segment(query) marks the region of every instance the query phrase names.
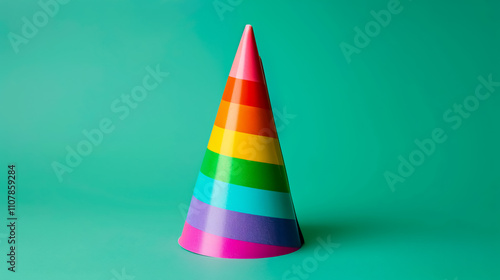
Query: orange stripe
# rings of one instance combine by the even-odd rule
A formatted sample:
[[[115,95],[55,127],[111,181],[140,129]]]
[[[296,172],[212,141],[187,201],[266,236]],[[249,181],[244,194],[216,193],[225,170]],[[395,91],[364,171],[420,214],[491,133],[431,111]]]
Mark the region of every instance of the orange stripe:
[[[222,99],[221,101],[215,122],[216,126],[230,130],[251,134],[275,138],[277,138],[277,135],[273,117],[272,111],[265,109],[228,102]]]
[[[229,76],[226,85],[222,99],[229,102],[271,110],[271,106],[270,103],[266,84],[262,82],[258,82],[250,81],[239,79]]]

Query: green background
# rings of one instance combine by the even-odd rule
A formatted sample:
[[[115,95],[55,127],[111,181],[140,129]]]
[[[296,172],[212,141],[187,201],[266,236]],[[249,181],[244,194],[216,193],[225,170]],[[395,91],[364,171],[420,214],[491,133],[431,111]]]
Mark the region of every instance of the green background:
[[[442,114],[474,93],[480,75],[500,81],[499,1],[401,1],[402,10],[348,62],[339,47],[342,41],[354,45],[355,27],[364,28],[373,18],[369,11],[387,9],[388,1],[232,1],[231,9],[219,15],[211,1],[72,1],[59,7],[59,11],[16,53],[8,38],[9,31],[20,35],[24,17],[31,19],[41,9],[36,1],[2,1],[0,7],[0,164],[4,180],[0,193],[0,279],[102,280],[207,279],[281,279],[292,266],[310,265],[320,237],[339,244],[332,255],[296,279],[500,279],[499,126],[500,87],[454,130]],[[199,256],[181,249],[177,243],[226,80],[245,24],[252,24],[264,66],[298,218],[307,243],[293,254],[268,259],[250,260],[226,260]],[[54,161],[65,163],[66,146],[74,148],[84,137],[81,130],[97,128],[102,118],[110,118],[116,128],[60,182],[51,165]],[[387,171],[398,173],[399,155],[407,158],[416,148],[415,139],[429,138],[434,128],[442,128],[448,136],[405,181],[390,188],[383,174]],[[171,74],[123,120],[109,108],[112,102],[142,82],[147,66],[156,67]],[[17,273],[7,272],[7,187],[7,165],[14,163],[17,169]]]

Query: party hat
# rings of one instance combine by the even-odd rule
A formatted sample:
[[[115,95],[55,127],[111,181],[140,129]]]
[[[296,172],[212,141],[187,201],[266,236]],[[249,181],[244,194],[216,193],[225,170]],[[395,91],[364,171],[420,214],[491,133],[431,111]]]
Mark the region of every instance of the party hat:
[[[247,25],[243,33],[226,85],[197,181],[182,234],[178,242],[184,249],[207,256],[226,258],[262,258],[283,255],[296,251],[303,245],[303,239],[296,217],[275,124],[262,65],[257,49],[252,27]]]

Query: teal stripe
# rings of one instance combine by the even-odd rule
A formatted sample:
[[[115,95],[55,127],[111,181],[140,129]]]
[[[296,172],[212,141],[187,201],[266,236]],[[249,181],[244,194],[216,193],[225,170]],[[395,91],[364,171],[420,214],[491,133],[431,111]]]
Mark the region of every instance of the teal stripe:
[[[217,207],[233,211],[250,214],[277,218],[290,219],[295,219],[291,197],[289,193],[271,191],[252,188],[231,184],[215,180],[206,176],[200,172],[193,195],[199,200],[207,204]]]

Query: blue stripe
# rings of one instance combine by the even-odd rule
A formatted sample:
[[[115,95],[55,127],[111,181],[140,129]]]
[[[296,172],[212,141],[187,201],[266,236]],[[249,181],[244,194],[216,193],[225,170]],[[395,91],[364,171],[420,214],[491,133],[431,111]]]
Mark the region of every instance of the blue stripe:
[[[271,191],[241,186],[218,181],[206,176],[200,172],[194,191],[194,196],[199,200],[207,204],[220,208],[243,213],[271,217],[289,219],[295,219],[295,215],[290,194],[288,193]]]

